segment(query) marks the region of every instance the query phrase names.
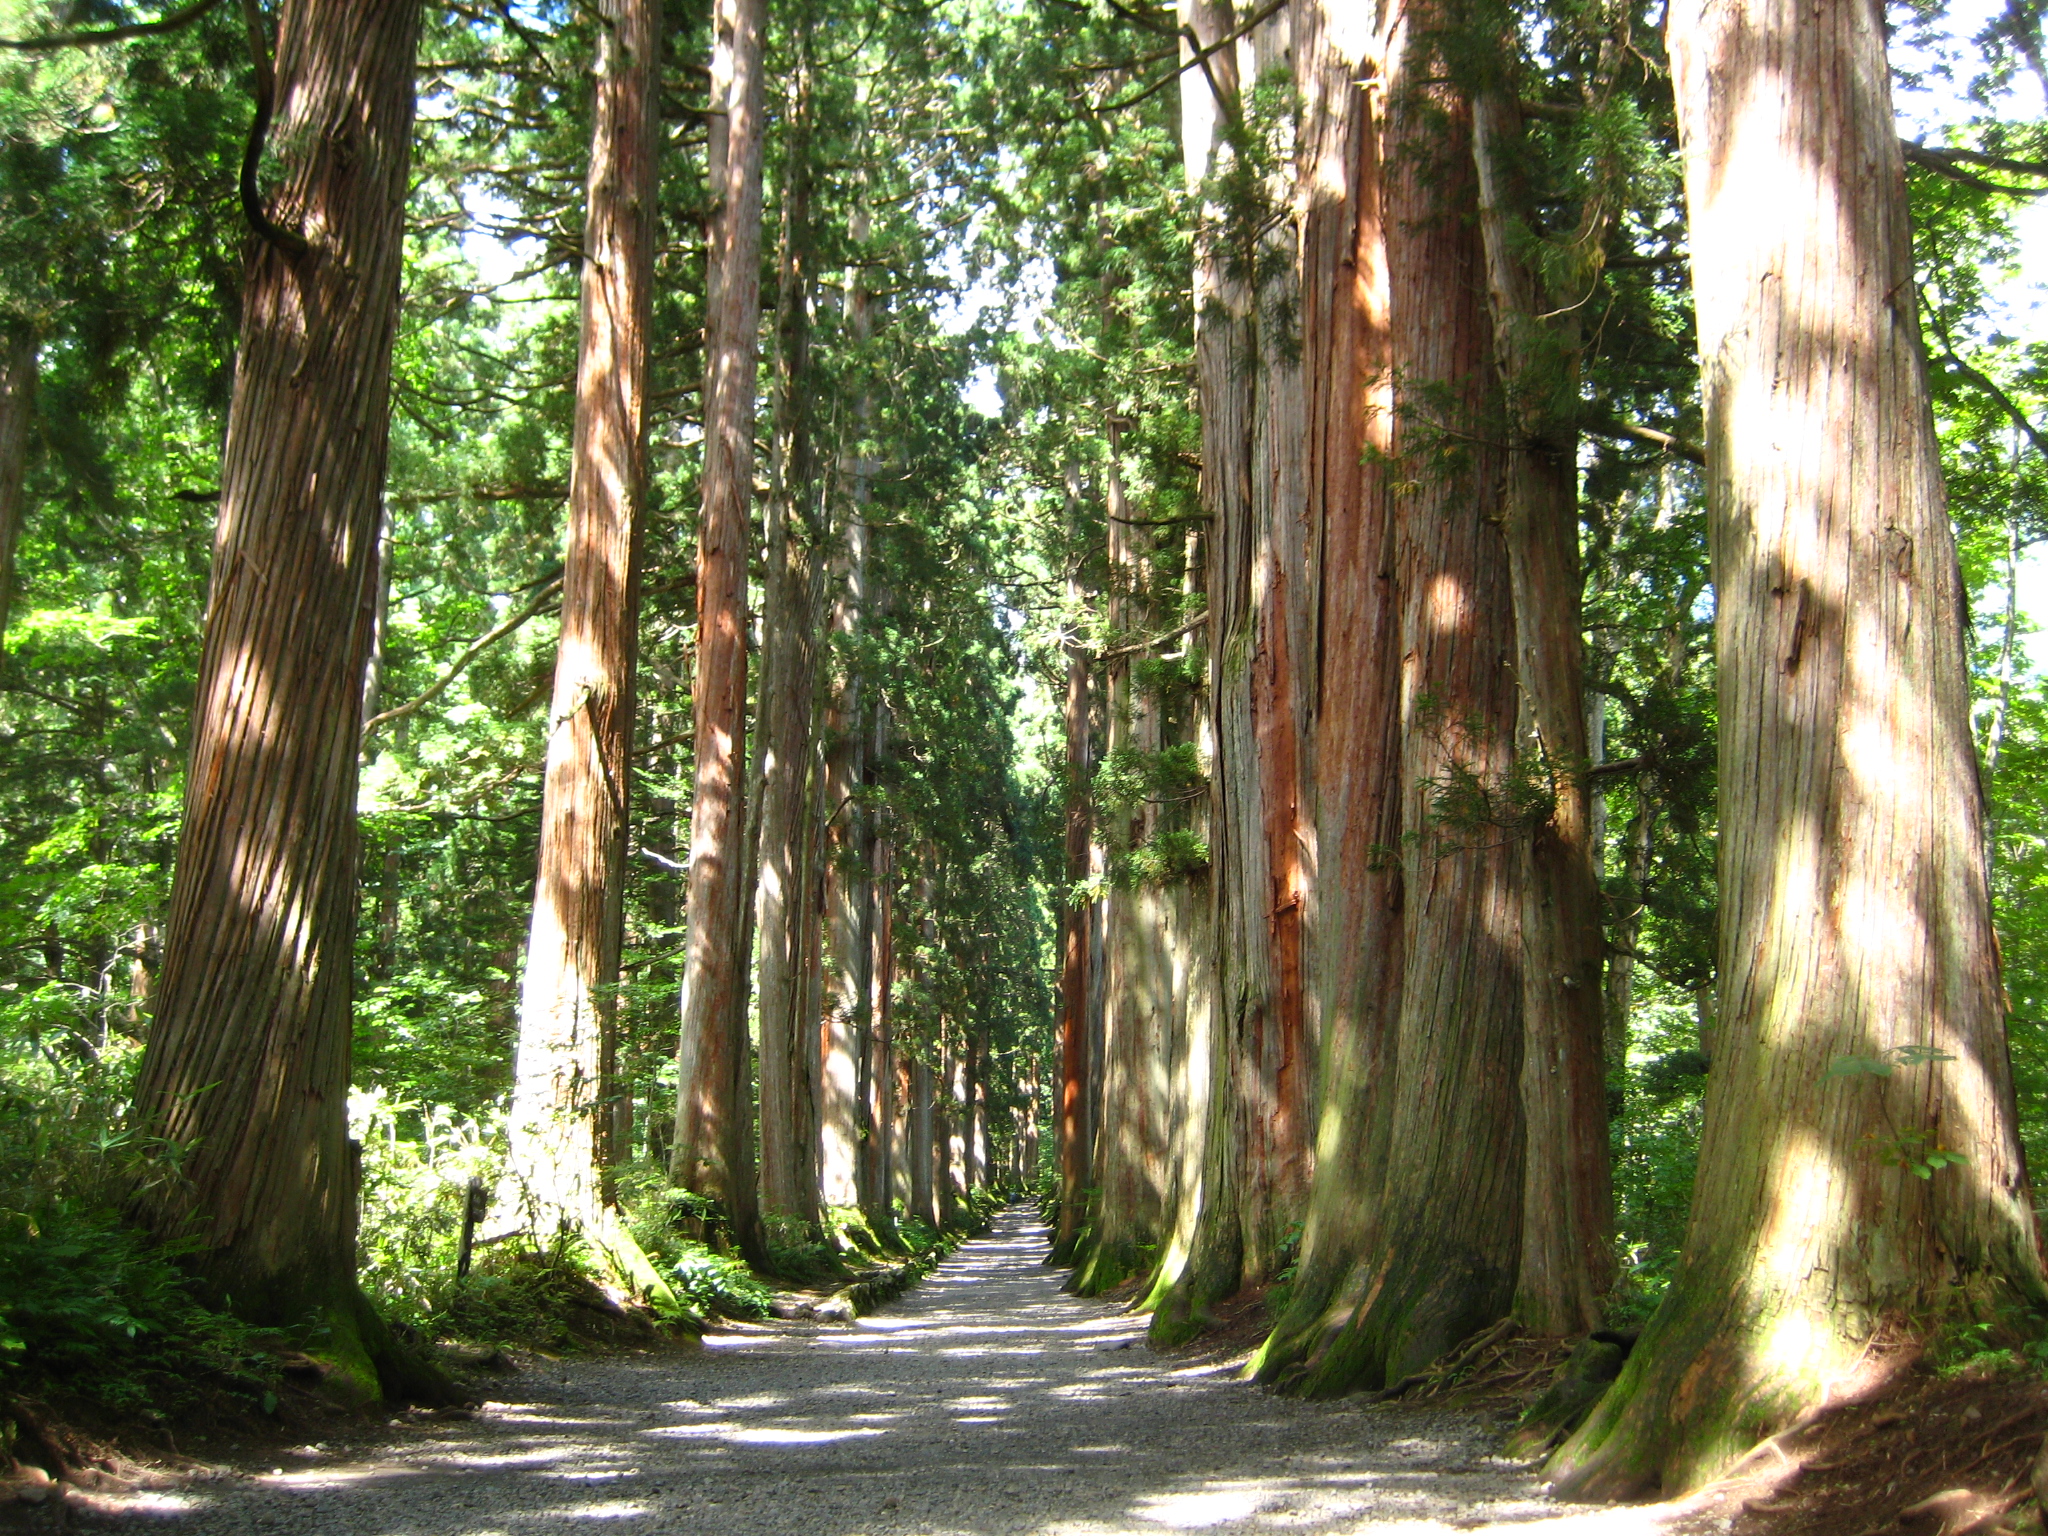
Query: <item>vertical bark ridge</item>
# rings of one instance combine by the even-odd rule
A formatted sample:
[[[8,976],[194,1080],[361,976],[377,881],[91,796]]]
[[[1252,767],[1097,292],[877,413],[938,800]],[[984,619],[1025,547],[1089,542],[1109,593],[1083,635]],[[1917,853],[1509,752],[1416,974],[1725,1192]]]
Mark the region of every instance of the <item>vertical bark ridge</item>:
[[[707,262],[705,452],[697,573],[698,640],[695,685],[695,770],[679,1054],[679,1100],[672,1174],[678,1183],[724,1202],[742,1244],[757,1247],[756,1197],[747,1165],[748,1049],[737,1000],[748,958],[740,947],[746,928],[744,739],[747,701],[747,575],[758,347],[764,28],[762,0],[718,0],[714,16],[711,90],[726,111],[712,116],[707,178],[714,197]]]
[[[267,241],[250,244],[182,828],[154,1023],[136,1089],[137,1122],[186,1150],[181,1180],[148,1191],[140,1214],[161,1237],[193,1242],[193,1267],[244,1317],[280,1325],[323,1316],[339,1378],[368,1395],[431,1391],[435,1378],[396,1349],[354,1283],[357,1172],[346,1121],[358,869],[355,812],[362,698],[388,446],[390,368],[398,302],[420,8],[409,0],[295,0],[282,14],[278,55],[280,143],[290,147],[275,217],[302,232],[308,249],[294,258]]]
[[[1552,1464],[1566,1489],[1600,1496],[1692,1487],[1801,1414],[1870,1380],[1872,1337],[1958,1281],[2005,1283],[2038,1304],[2045,1292],[2013,1102],[1982,837],[1984,816],[1970,723],[1962,586],[1945,502],[1913,295],[1908,209],[1878,5],[1866,0],[1815,9],[1786,0],[1680,1],[1667,23],[1688,203],[1706,418],[1708,511],[1718,599],[1720,1015],[1690,1223],[1672,1286],[1617,1384]],[[1927,1154],[1952,1148],[1969,1161],[1935,1168]],[[1890,1069],[1842,1074],[1849,1057]]]
[[[607,1216],[600,1175],[609,1145],[607,1092],[616,1091],[615,1037],[637,665],[642,508],[645,496],[646,384],[657,216],[661,17],[657,0],[609,0],[599,41],[582,278],[582,316],[561,625],[545,768],[535,898],[524,967],[506,1189],[527,1225],[542,1233],[560,1226],[587,1236],[608,1254],[631,1243]]]
[[[1253,1365],[1261,1381],[1298,1382],[1353,1315],[1362,1297],[1349,1290],[1371,1248],[1391,1119],[1379,1111],[1392,1076],[1392,1033],[1400,1002],[1402,937],[1398,704],[1399,614],[1386,466],[1395,442],[1380,139],[1384,102],[1370,26],[1326,0],[1302,0],[1295,12],[1296,72],[1303,104],[1299,162],[1304,201],[1301,247],[1308,512],[1320,542],[1321,602],[1315,644],[1322,685],[1315,715],[1318,843],[1324,861],[1317,887],[1315,992],[1322,1049],[1316,1154],[1291,1302]]]

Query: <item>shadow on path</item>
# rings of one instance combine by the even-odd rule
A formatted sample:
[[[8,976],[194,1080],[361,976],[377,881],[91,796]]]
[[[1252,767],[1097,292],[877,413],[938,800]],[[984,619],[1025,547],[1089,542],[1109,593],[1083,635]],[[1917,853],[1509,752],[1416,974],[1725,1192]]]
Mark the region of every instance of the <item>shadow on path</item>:
[[[1044,1268],[1045,1231],[1018,1207],[891,1307],[850,1326],[795,1324],[708,1337],[702,1354],[566,1362],[522,1379],[533,1400],[492,1404],[473,1421],[418,1430],[375,1460],[342,1464],[314,1455],[278,1473],[197,1488],[120,1519],[173,1531],[335,1536],[482,1536],[554,1531],[770,1536],[1102,1536],[1182,1530],[1283,1533],[1513,1527],[1646,1533],[1659,1523],[1648,1510],[1569,1510],[1541,1501],[1524,1470],[1492,1458],[1499,1427],[1461,1414],[1272,1398],[1205,1368],[1183,1369],[1145,1350],[1142,1319],[1058,1293],[1061,1273]]]

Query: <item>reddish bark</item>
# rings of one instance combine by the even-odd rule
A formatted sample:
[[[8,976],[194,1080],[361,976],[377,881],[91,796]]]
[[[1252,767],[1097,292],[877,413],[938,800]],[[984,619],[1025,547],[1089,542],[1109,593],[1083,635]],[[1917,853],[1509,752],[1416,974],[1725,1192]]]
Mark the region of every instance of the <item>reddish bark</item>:
[[[388,444],[390,367],[397,312],[420,8],[410,0],[293,0],[280,24],[278,136],[286,174],[271,217],[304,238],[304,250],[251,242],[180,845],[155,1016],[135,1095],[138,1123],[185,1150],[179,1177],[144,1193],[140,1214],[161,1237],[191,1244],[191,1263],[215,1294],[251,1320],[293,1326],[321,1317],[339,1385],[392,1395],[432,1392],[436,1379],[398,1351],[354,1284],[358,1165],[346,1124],[358,869],[355,813],[362,688],[374,619],[375,563]]]
[[[523,978],[508,1178],[528,1224],[545,1233],[563,1224],[608,1246],[598,1170],[615,1155],[616,1005],[635,707],[642,510],[645,489],[646,379],[657,217],[661,11],[657,0],[606,0],[606,25],[600,32],[583,272],[582,319],[561,622],[543,793],[535,899]]]
[[[758,349],[764,22],[762,0],[717,0],[711,89],[726,111],[712,116],[707,178],[714,197],[707,258],[705,448],[698,558],[695,771],[679,1062],[679,1104],[672,1175],[679,1183],[724,1202],[743,1246],[759,1246],[746,1119],[751,1074],[739,1000],[748,958],[738,946],[746,927],[744,748],[747,689],[746,591]]]

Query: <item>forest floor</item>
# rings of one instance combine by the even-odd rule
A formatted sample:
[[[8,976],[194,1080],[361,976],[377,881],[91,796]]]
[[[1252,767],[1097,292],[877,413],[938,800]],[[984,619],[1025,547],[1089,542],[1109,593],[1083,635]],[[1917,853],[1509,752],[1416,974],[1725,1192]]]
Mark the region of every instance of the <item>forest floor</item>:
[[[906,1296],[852,1326],[790,1321],[710,1334],[703,1350],[542,1360],[491,1385],[492,1400],[470,1417],[411,1415],[365,1439],[302,1446],[256,1465],[153,1492],[66,1501],[72,1525],[228,1536],[510,1536],[543,1530],[736,1536],[1101,1536],[1193,1530],[1302,1536],[1367,1527],[1415,1532],[1498,1527],[1581,1535],[1655,1532],[1668,1518],[1653,1509],[1576,1509],[1544,1501],[1528,1469],[1496,1455],[1506,1425],[1499,1413],[1275,1398],[1237,1383],[1226,1363],[1155,1356],[1143,1344],[1144,1321],[1106,1303],[1060,1295],[1062,1273],[1043,1267],[1044,1230],[1023,1207],[1000,1214],[990,1235],[967,1244]]]
[[[1706,1495],[1682,1504],[1618,1507],[1563,1506],[1543,1498],[1530,1468],[1499,1453],[1528,1389],[1529,1362],[1502,1357],[1492,1374],[1516,1388],[1421,1401],[1305,1403],[1247,1389],[1217,1342],[1174,1357],[1144,1348],[1144,1322],[1115,1303],[1061,1295],[1063,1273],[1044,1267],[1045,1228],[1014,1207],[900,1300],[856,1323],[730,1324],[695,1348],[523,1357],[525,1369],[491,1378],[482,1407],[333,1423],[332,1439],[216,1457],[132,1482],[73,1488],[41,1504],[0,1504],[0,1530],[79,1528],[189,1536],[515,1536],[544,1531],[704,1536],[1103,1536],[1195,1530],[1254,1536],[1507,1530],[1550,1536],[1952,1536],[1990,1529],[2022,1494],[2048,1400],[2038,1377],[1979,1382],[1910,1375],[1870,1404],[1845,1405]]]

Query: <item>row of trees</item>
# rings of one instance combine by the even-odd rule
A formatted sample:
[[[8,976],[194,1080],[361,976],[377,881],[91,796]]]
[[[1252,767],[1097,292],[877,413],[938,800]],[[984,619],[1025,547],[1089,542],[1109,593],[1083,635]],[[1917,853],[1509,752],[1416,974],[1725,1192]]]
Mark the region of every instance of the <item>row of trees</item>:
[[[949,245],[938,211],[948,181],[990,155],[933,127],[959,50],[921,16],[877,10],[864,40],[824,69],[817,9],[723,3],[708,18],[631,0],[582,16],[426,12],[404,4],[289,6],[278,19],[274,70],[264,29],[201,6],[155,23],[34,36],[33,54],[131,48],[110,88],[152,102],[219,85],[177,71],[253,47],[258,116],[237,197],[248,229],[206,610],[152,614],[200,631],[175,876],[137,912],[129,1029],[144,1037],[132,1121],[174,1167],[144,1184],[140,1213],[236,1311],[269,1324],[325,1320],[334,1356],[365,1390],[432,1392],[431,1376],[394,1345],[353,1279],[359,1173],[346,1115],[352,1073],[474,1108],[510,1087],[497,1228],[582,1238],[622,1279],[665,1291],[619,1210],[656,1164],[705,1202],[693,1208],[755,1261],[853,1222],[881,1242],[951,1224],[970,1188],[1020,1180],[1035,1157],[1029,1036],[1044,1031],[1037,850],[1042,799],[1016,773],[1017,615],[998,600],[1025,540],[985,515],[995,463],[960,398],[973,342],[933,322]],[[52,245],[22,264],[54,289],[27,365],[62,352],[85,320]],[[508,642],[557,610],[558,638],[505,670],[553,669],[543,711],[501,699]],[[492,219],[540,260],[491,293],[460,243]],[[24,430],[9,463],[57,502],[69,469]],[[505,309],[581,292],[575,328],[519,327]],[[444,1014],[474,976],[494,1017],[479,1041]],[[558,533],[546,511],[566,470],[567,542],[555,570],[520,581]],[[68,64],[37,62],[20,79],[31,100],[61,102]],[[576,207],[561,167],[586,167]],[[538,766],[539,805],[513,788]],[[28,538],[55,532],[35,501]],[[939,150],[902,157],[924,127]],[[533,885],[488,867],[522,860]]]
[[[1124,510],[1115,408],[1105,433],[1108,644],[1068,689],[1071,783],[1094,782],[1095,843],[1122,863],[1103,900],[1064,912],[1059,1239],[1084,1292],[1136,1281],[1157,1342],[1182,1338],[1247,1285],[1286,1297],[1254,1365],[1260,1381],[1309,1394],[1395,1386],[1499,1319],[1558,1336],[1594,1329],[1621,1301],[1611,1120],[1629,1088],[1629,1023],[1642,959],[1698,997],[1698,1061],[1712,1057],[1691,1212],[1666,1290],[1624,1376],[1552,1466],[1566,1491],[1612,1496],[1693,1486],[1869,1368],[1871,1341],[1902,1318],[1921,1331],[1958,1292],[2046,1301],[1992,928],[1964,590],[1921,339],[1904,153],[1936,173],[2041,174],[2039,160],[1900,146],[1878,6],[1672,6],[1661,30],[1627,6],[1558,9],[1530,22],[1486,5],[1237,7],[1187,0],[1173,17],[1131,17],[1179,55],[1201,492],[1185,543]],[[1691,956],[1652,951],[1651,887],[1686,879],[1700,900]],[[1643,563],[1648,538],[1698,498],[1713,561]],[[1089,889],[1090,812],[1071,799],[1069,889]],[[1717,699],[1702,699],[1692,649],[1710,596]],[[1112,70],[1086,95],[1097,119],[1127,104],[1134,82]],[[1089,686],[1105,691],[1109,744],[1097,767],[1085,713]],[[1719,883],[1671,843],[1698,840],[1703,799]],[[1123,298],[1105,277],[1096,325],[1113,336]],[[1978,372],[1978,392],[2028,426],[2009,396]],[[1613,708],[1634,751],[1609,752]]]
[[[1857,1369],[1876,1330],[1986,1287],[2044,1299],[2020,1134],[2042,1123],[2038,1043],[2005,1030],[1992,895],[2023,1020],[2042,991],[2025,895],[2040,864],[2040,709],[2022,673],[2017,565],[2044,526],[2027,351],[1978,324],[2011,197],[2042,169],[2020,129],[1990,124],[1976,150],[1899,145],[1877,8],[1585,6],[1247,4],[864,7],[482,7],[288,0],[276,30],[204,4],[155,21],[23,18],[7,72],[0,551],[22,550],[5,685],[6,1039],[63,1114],[138,1140],[140,1211],[235,1308],[268,1323],[321,1317],[365,1390],[433,1391],[358,1292],[350,1083],[504,1120],[495,1230],[578,1235],[616,1275],[661,1291],[623,1211],[665,1185],[757,1262],[822,1233],[942,1225],[974,1182],[1041,1177],[1078,1290],[1128,1289],[1171,1343],[1250,1287],[1277,1304],[1257,1374],[1285,1391],[1396,1385],[1499,1318],[1567,1336],[1660,1303],[1622,1381],[1558,1463],[1571,1488],[1611,1494],[1696,1482]],[[2040,55],[2021,5],[1982,40],[1991,88]],[[1999,797],[1987,883],[1979,743]],[[1996,584],[2004,613],[1973,634],[1967,602]]]

